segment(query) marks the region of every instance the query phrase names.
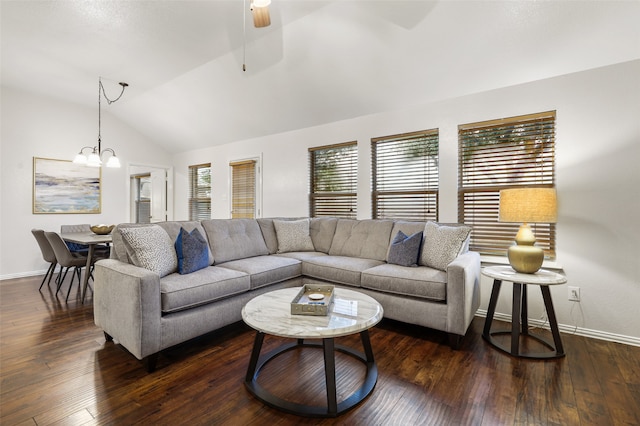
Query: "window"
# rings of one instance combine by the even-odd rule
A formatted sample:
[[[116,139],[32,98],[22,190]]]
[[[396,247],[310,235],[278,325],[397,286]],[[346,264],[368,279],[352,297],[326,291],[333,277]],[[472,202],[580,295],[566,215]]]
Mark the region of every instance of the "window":
[[[254,218],[256,215],[256,160],[245,160],[230,163],[231,171],[232,175],[231,179],[232,187],[231,191],[232,195],[231,218]]]
[[[209,162],[208,164],[189,166],[189,216],[190,220],[202,220],[211,218],[211,166]]]
[[[350,218],[357,218],[357,141],[342,144],[313,148],[309,148],[310,174],[310,217],[330,216]]]
[[[372,214],[374,219],[383,218],[401,218],[411,220],[428,220],[437,221],[438,214],[438,129],[372,139]]]
[[[470,248],[483,254],[496,255],[505,255],[508,248],[513,242],[520,224],[498,222],[499,202],[499,191],[503,189],[523,187],[555,187],[555,111],[547,112],[498,120],[459,125],[459,157],[458,220],[473,227],[470,244]],[[555,224],[531,224],[537,239],[536,244],[545,251],[545,257],[555,258]]]

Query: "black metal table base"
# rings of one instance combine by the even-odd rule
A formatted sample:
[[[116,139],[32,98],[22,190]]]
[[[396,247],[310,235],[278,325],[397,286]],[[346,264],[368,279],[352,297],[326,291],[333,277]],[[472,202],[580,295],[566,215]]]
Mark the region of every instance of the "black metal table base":
[[[377,381],[378,373],[371,346],[368,330],[360,332],[364,354],[342,345],[336,345],[333,338],[324,338],[321,342],[317,341],[310,342],[300,338],[295,342],[283,345],[260,357],[260,353],[265,334],[257,331],[244,385],[255,397],[271,407],[293,414],[310,417],[335,417],[349,410],[366,398],[374,388]],[[257,379],[261,370],[267,363],[283,353],[300,347],[323,348],[327,398],[327,406],[311,406],[288,401],[272,394],[258,383]],[[339,403],[337,402],[335,368],[335,350],[358,359],[366,365],[366,373],[363,385],[347,398]]]
[[[537,359],[546,359],[559,358],[565,356],[549,288],[546,284],[540,286],[553,338],[553,343],[539,336],[529,333],[528,324],[527,291],[527,284],[513,283],[512,316],[512,331],[490,331],[493,319],[502,281],[495,278],[493,286],[482,336],[485,340],[498,349],[514,356]],[[532,339],[540,343],[550,350],[546,352],[525,352],[520,349],[520,336]],[[511,343],[510,347],[497,343],[493,337],[497,335],[511,335]]]

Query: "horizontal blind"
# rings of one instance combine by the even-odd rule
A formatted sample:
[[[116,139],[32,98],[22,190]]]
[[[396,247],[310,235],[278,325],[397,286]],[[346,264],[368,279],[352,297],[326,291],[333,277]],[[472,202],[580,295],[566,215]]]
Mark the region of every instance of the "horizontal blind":
[[[255,202],[256,178],[255,167],[256,161],[251,160],[246,161],[232,162],[230,166],[232,170],[232,218],[255,218]]]
[[[189,216],[190,220],[202,220],[211,218],[211,165],[208,163],[197,165],[189,166]]]
[[[372,212],[373,218],[386,218],[416,220],[429,220],[436,221],[438,217],[438,190],[439,186],[438,161],[439,138],[438,129],[372,139]]]
[[[498,222],[499,204],[499,192],[503,189],[526,187],[555,187],[555,111],[541,113],[484,122],[467,124],[459,126],[459,160],[458,221],[472,226],[470,248],[483,254],[498,255],[505,255],[508,248],[513,243],[520,224]],[[536,245],[545,251],[545,257],[555,258],[555,224],[530,224],[536,236]]]
[[[355,141],[342,144],[313,148],[309,148],[310,192],[310,217],[330,216],[350,218],[357,218],[357,144]]]

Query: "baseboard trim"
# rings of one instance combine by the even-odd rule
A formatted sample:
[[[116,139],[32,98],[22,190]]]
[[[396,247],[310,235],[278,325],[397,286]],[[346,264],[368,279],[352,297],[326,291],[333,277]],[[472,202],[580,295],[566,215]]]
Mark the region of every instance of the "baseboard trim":
[[[558,327],[561,333],[571,334],[591,338],[640,347],[640,338],[590,329],[564,324],[558,324]],[[529,318],[528,322],[531,325],[539,328],[550,329],[547,321]],[[493,319],[506,322],[511,322],[511,315],[499,313],[495,313]],[[486,318],[487,311],[484,309],[478,309],[475,316]]]

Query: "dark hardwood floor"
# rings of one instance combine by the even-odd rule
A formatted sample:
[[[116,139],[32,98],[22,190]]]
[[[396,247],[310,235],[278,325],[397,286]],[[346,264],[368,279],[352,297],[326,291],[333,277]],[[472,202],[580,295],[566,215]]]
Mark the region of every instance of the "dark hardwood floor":
[[[90,293],[85,306],[80,305],[77,292],[73,291],[68,304],[46,287],[39,293],[40,277],[6,280],[0,283],[0,425],[142,424],[146,425],[213,424],[248,425],[276,424],[447,425],[640,425],[640,348],[563,334],[566,358],[548,361],[520,360],[495,350],[480,338],[484,318],[475,318],[460,350],[450,350],[445,333],[386,320],[371,330],[371,339],[379,370],[377,387],[363,403],[336,419],[308,419],[282,413],[258,402],[242,386],[255,333],[240,323],[163,352],[158,359],[158,370],[148,375],[140,362],[115,343],[106,342],[101,331],[94,325]],[[325,402],[321,351],[294,351],[266,366],[260,382],[279,396],[317,405]],[[337,358],[338,400],[345,398],[363,376],[363,365],[343,355]],[[263,351],[278,346],[284,340],[267,336]],[[358,336],[340,338],[338,342],[360,348]]]

